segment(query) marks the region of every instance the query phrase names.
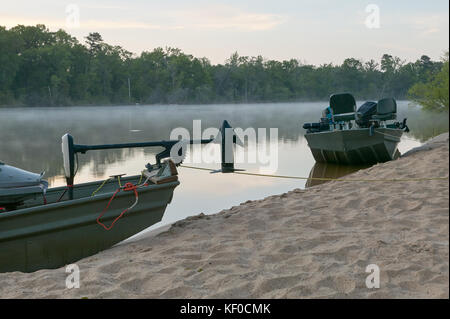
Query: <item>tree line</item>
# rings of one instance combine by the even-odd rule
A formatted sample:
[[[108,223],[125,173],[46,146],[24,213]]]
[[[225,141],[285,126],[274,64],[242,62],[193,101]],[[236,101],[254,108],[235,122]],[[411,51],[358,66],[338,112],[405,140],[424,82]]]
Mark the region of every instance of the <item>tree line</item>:
[[[213,65],[207,58],[198,58],[174,48],[157,48],[152,51],[146,51],[137,56],[119,46],[106,44],[99,33],[90,33],[83,44],[62,29],[52,33],[44,25],[28,26],[19,25],[9,29],[0,26],[0,106],[49,106],[116,104],[163,104],[277,102],[316,100],[327,100],[331,92],[351,92],[357,99],[377,99],[388,96],[403,100],[411,95],[410,89],[416,85],[415,93],[420,95],[418,84],[431,82],[446,66],[448,79],[448,61],[432,61],[426,54],[414,62],[407,63],[399,57],[384,54],[379,62],[374,60],[364,61],[353,58],[346,59],[341,65],[325,64],[318,66],[303,63],[296,59],[282,61],[268,60],[260,56],[255,57],[241,56],[236,52],[222,64]],[[448,82],[447,78],[447,110],[448,106]]]

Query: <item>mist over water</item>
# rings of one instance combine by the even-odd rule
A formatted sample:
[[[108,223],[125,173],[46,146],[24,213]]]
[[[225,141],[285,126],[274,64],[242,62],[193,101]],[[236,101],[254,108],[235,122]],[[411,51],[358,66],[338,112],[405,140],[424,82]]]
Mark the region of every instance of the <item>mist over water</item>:
[[[61,146],[61,136],[68,132],[72,135],[76,144],[103,144],[168,140],[173,129],[183,127],[192,132],[193,120],[201,120],[203,130],[210,127],[219,128],[225,118],[234,128],[267,128],[267,140],[269,128],[278,128],[278,175],[309,176],[315,163],[304,137],[303,122],[317,122],[326,103],[311,103],[249,104],[217,105],[162,105],[140,106],[39,108],[22,108],[0,109],[0,161],[29,171],[38,172],[44,171],[51,186],[64,185]],[[251,199],[259,199],[296,188],[305,188],[305,180],[289,180],[228,174],[210,174],[206,172],[179,168],[181,185],[176,189],[172,203],[168,206],[164,219],[156,227],[202,212],[206,214],[213,213]],[[155,163],[154,155],[163,149],[155,148],[91,151],[86,154],[79,154],[79,167],[75,183],[106,179],[110,175],[117,174],[138,175],[147,162]],[[398,120],[407,117],[411,133],[405,134],[398,148],[402,153],[418,145],[426,139],[448,130],[448,116],[425,113],[417,107],[408,106],[408,102],[399,102]],[[241,163],[235,166],[251,172],[258,172],[260,164]],[[335,176],[349,173],[348,168],[342,171],[334,167],[329,173]],[[218,169],[220,165],[195,163],[191,165]],[[196,145],[190,152],[200,151]],[[324,168],[314,170],[326,174]],[[202,151],[208,151],[208,146]]]

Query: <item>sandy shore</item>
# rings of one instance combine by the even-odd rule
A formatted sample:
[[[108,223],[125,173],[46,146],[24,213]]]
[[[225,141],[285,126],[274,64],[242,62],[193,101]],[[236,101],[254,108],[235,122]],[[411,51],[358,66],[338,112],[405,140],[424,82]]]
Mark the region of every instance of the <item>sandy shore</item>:
[[[449,298],[449,181],[427,181],[394,183],[372,182],[330,182],[305,190],[297,189],[287,193],[256,201],[250,201],[211,216],[198,215],[178,222],[158,232],[126,244],[119,245],[94,256],[79,261],[81,285],[79,289],[65,289],[66,268],[39,271],[31,274],[15,273],[0,274],[0,297],[6,298],[275,298]],[[395,161],[377,165],[350,175],[346,178],[382,179],[428,177],[448,177],[449,154],[448,133]],[[367,289],[365,282],[368,275],[365,271],[368,264],[377,264],[380,269],[380,289]]]

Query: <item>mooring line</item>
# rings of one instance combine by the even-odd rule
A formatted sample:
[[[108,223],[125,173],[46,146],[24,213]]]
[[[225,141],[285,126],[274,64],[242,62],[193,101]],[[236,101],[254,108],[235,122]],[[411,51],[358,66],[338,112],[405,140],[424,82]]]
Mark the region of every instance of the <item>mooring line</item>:
[[[105,179],[101,185],[91,194],[91,197],[93,197],[105,184],[109,181],[113,179],[111,178],[107,178],[109,179]]]
[[[346,182],[400,182],[423,181],[448,180],[448,177],[437,177],[423,178],[385,179],[351,179],[329,178],[303,177],[296,176],[276,175],[255,173],[247,172],[237,171],[233,174],[254,176],[276,178],[290,179],[307,180],[331,181]],[[212,172],[217,170],[211,169],[184,165],[180,165],[181,167],[186,168],[199,170],[208,171]]]

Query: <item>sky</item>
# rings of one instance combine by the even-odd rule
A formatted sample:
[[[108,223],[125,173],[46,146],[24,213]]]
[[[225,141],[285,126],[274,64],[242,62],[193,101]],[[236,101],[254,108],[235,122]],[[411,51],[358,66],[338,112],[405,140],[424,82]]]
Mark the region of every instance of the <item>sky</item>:
[[[306,63],[317,65],[328,63],[341,64],[345,58],[352,57],[367,61],[371,59],[378,61],[385,52],[408,61],[416,61],[423,53],[437,61],[449,47],[449,0],[374,0],[370,1],[358,0],[232,0],[226,1],[182,0],[130,0],[126,1],[112,0],[73,0],[69,1],[59,0],[13,1],[1,0],[0,11],[0,26],[12,27],[18,24],[31,25],[44,24],[51,30],[63,29],[83,42],[90,32],[99,32],[107,43],[121,46],[137,55],[144,51],[150,51],[157,47],[175,47],[197,57],[207,57],[213,64],[222,63],[234,52],[247,56],[262,56],[267,59],[282,60],[294,58]]]

